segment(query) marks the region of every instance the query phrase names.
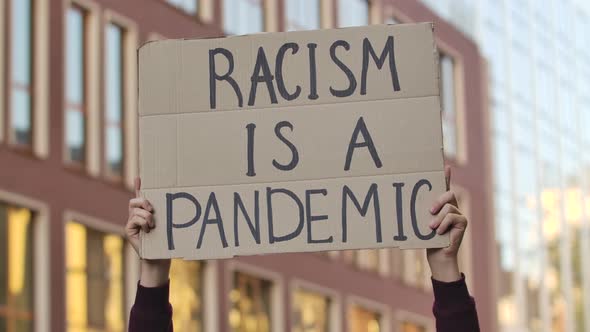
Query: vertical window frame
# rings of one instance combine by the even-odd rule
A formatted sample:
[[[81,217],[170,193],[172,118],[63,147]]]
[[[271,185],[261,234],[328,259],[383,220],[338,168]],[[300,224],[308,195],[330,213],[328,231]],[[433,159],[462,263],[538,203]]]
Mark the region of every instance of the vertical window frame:
[[[359,307],[365,310],[373,312],[379,315],[379,322],[380,332],[392,332],[391,325],[392,327],[392,318],[389,310],[387,305],[371,300],[354,295],[352,295],[347,298],[345,309],[347,319],[346,322],[348,331],[352,331],[352,322],[350,318],[350,311],[355,307]]]
[[[138,157],[136,152],[133,156],[130,152],[137,151],[138,145],[137,110],[137,67],[136,52],[138,45],[138,25],[131,19],[111,10],[106,9],[103,14],[103,20],[101,25],[102,35],[101,42],[104,46],[102,55],[103,59],[103,68],[100,73],[103,105],[105,106],[100,114],[100,140],[102,144],[100,151],[100,164],[101,174],[104,179],[114,184],[123,186],[129,189],[133,189],[133,182],[137,173]],[[122,75],[121,79],[122,105],[121,123],[122,131],[122,169],[120,175],[110,174],[108,170],[106,129],[107,131],[107,92],[106,88],[107,80],[107,42],[106,31],[109,24],[113,24],[124,30],[121,41],[122,63]]]
[[[85,169],[88,163],[89,151],[88,147],[89,135],[89,113],[88,109],[89,73],[88,49],[89,45],[89,25],[88,18],[90,14],[88,8],[74,1],[69,4],[65,10],[64,17],[68,15],[69,10],[73,9],[79,11],[82,16],[82,35],[83,39],[82,44],[82,73],[83,87],[81,105],[73,105],[68,99],[67,84],[66,80],[68,75],[67,62],[66,56],[64,54],[64,105],[63,109],[64,119],[64,157],[69,167],[80,170]],[[71,108],[76,109],[83,114],[84,120],[84,154],[82,162],[75,161],[70,158],[69,147],[67,143],[67,115]],[[65,29],[64,48],[68,46],[67,28],[67,17],[64,24]]]

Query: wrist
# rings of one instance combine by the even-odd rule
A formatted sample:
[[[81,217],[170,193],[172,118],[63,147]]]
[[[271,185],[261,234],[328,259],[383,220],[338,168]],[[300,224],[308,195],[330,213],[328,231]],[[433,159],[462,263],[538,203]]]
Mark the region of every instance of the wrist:
[[[453,282],[461,279],[461,273],[460,273],[458,261],[456,257],[449,257],[442,259],[427,259],[432,273],[432,278],[438,281],[445,282]]]
[[[140,284],[145,287],[159,287],[167,283],[169,279],[169,276],[171,260],[167,259],[161,260],[146,260],[142,259],[141,262],[140,280]]]

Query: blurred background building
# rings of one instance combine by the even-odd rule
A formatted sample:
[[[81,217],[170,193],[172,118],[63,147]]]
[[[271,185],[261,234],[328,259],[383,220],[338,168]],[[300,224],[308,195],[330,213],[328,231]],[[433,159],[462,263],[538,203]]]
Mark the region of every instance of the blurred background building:
[[[504,174],[512,181],[548,181],[552,184],[518,197],[514,192],[498,200],[509,218],[500,223],[504,279],[499,307],[496,303],[495,250],[486,93],[485,64],[474,41],[419,2],[405,0],[0,0],[0,265],[0,331],[124,331],[138,278],[138,259],[124,240],[123,232],[133,180],[137,173],[136,48],[146,41],[167,38],[195,38],[260,32],[340,27],[371,24],[434,21],[440,54],[445,150],[448,162],[454,166],[454,183],[462,208],[472,220],[461,254],[461,264],[477,302],[483,331],[496,331],[498,307],[502,324],[509,318],[524,323],[536,313],[529,304],[526,316],[518,306],[545,298],[547,311],[557,314],[548,321],[566,324],[568,306],[577,307],[579,288],[578,266],[572,260],[588,243],[573,241],[575,228],[582,225],[584,191],[574,173],[566,173],[566,156],[575,156],[583,141],[571,127],[557,127],[557,102],[582,85],[573,48],[563,49],[550,37],[552,57],[537,57],[547,63],[550,79],[561,72],[563,93],[545,89],[542,97],[551,98],[549,128],[547,167],[557,168],[555,177],[538,176],[534,161],[513,177],[512,169],[523,161],[510,159],[510,152],[495,154],[511,165]],[[388,249],[246,257],[222,261],[172,262],[171,293],[177,331],[412,332],[434,332],[431,310],[433,298],[424,251]],[[564,294],[554,287],[539,295],[544,278],[536,262],[543,262],[553,285],[570,285]],[[507,124],[502,129],[511,140],[518,118],[511,106],[505,111]],[[554,246],[540,246],[522,234],[542,238],[541,221],[553,226],[544,240]],[[537,233],[527,224],[514,222],[522,211],[532,211],[530,226],[537,220]],[[503,105],[516,105],[508,87],[503,88]],[[565,201],[579,208],[577,216],[565,214]],[[548,259],[525,259],[516,252],[531,253]],[[510,71],[502,68],[499,80],[510,81]],[[571,147],[560,142],[570,135],[577,143]],[[531,115],[525,123],[532,127],[538,117]],[[522,82],[523,90],[530,91],[532,80]],[[497,52],[508,52],[508,44],[494,48]],[[547,104],[531,102],[539,110]],[[573,163],[573,168],[583,174],[579,164]],[[567,235],[570,242],[555,242]],[[535,63],[525,60],[518,68]],[[573,114],[582,113],[571,104]]]
[[[556,331],[575,332],[590,331],[590,262],[586,256],[590,251],[589,215],[590,163],[590,131],[584,126],[590,124],[590,7],[588,1],[560,0],[528,1],[468,0],[427,0],[427,5],[477,42],[488,62],[489,72],[489,106],[492,126],[495,214],[495,219],[499,258],[499,288],[498,311],[501,331]]]

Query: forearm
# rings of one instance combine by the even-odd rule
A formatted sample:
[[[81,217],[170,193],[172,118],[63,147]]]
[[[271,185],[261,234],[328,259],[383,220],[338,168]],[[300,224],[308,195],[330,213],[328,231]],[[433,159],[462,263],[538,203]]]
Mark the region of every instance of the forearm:
[[[427,259],[431,270],[433,280],[434,279],[443,282],[452,282],[461,279],[461,275],[458,264],[458,259],[455,257],[447,257],[449,258],[437,259]]]
[[[169,279],[170,266],[171,262],[170,260],[141,260],[140,277],[140,284],[145,287],[159,287],[166,284]]]

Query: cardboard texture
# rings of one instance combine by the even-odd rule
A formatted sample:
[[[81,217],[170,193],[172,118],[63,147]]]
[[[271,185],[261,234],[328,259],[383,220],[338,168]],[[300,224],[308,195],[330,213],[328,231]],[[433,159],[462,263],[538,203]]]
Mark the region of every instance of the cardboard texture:
[[[143,185],[142,194],[154,205],[156,229],[141,235],[141,257],[149,259],[166,258],[205,259],[271,253],[395,247],[406,248],[443,247],[449,245],[449,237],[436,235],[427,226],[432,217],[428,211],[433,201],[445,190],[437,57],[432,24],[423,23],[228,37],[220,39],[155,41],[144,45],[139,49],[139,105],[140,173]]]

